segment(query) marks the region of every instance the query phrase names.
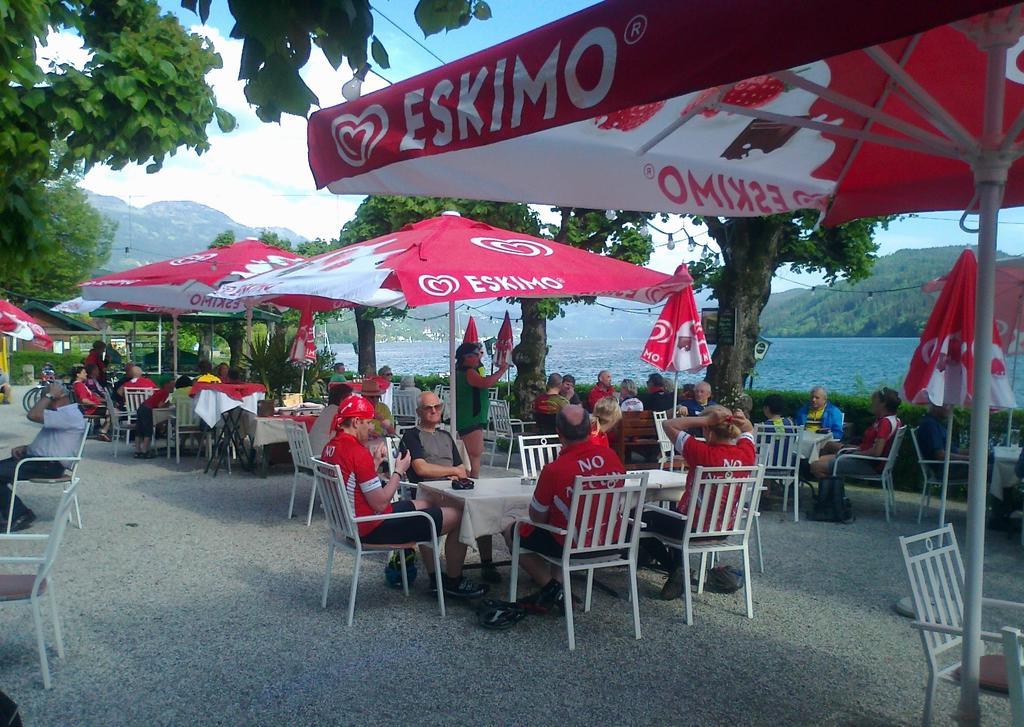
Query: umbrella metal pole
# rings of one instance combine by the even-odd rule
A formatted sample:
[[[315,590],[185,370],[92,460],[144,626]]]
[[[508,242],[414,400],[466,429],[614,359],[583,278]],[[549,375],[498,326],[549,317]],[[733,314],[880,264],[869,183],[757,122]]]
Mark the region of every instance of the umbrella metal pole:
[[[1022,307],[1024,307],[1024,297],[1019,296],[1016,320],[1012,334],[1014,343],[1008,352],[1014,354],[1011,379],[1011,390],[1016,394],[1017,363],[1020,354],[1019,350],[1019,345],[1018,332],[1021,326]],[[1006,446],[1012,446],[1011,437],[1014,412],[1014,407],[1010,407],[1008,415],[1006,442]]]
[[[980,659],[983,651],[981,640],[985,521],[986,511],[989,423],[991,399],[992,335],[994,319],[995,261],[998,219],[1010,162],[997,153],[1002,137],[1008,48],[994,44],[986,49],[987,61],[984,118],[980,159],[973,164],[976,192],[979,202],[977,297],[975,315],[975,338],[968,491],[968,516],[964,587],[963,652],[960,698],[957,717],[960,724],[981,724],[979,693]]]
[[[677,416],[678,399],[678,370],[674,374],[674,384],[673,399],[672,416],[669,418],[673,418]],[[670,471],[674,471],[675,442],[672,442],[672,449],[670,454],[669,467]]]
[[[172,352],[173,374],[176,379],[178,375],[178,317],[175,312],[172,316]]]
[[[449,346],[450,368],[449,391],[448,401],[449,403],[449,413],[451,434],[454,440],[458,438],[456,426],[456,359],[455,355],[456,347],[456,320],[455,305],[454,301],[450,301],[448,313],[449,325]]]
[[[945,520],[946,500],[949,476],[952,440],[953,420],[953,409],[951,406],[949,412],[947,419],[947,426],[941,495],[940,505],[939,522],[938,527],[943,527]],[[928,453],[924,453],[926,457]]]

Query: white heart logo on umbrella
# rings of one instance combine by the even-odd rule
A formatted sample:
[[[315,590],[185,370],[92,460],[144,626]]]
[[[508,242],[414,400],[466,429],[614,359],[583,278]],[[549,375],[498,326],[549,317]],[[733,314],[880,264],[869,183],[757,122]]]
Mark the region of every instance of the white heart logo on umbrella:
[[[553,254],[552,248],[544,244],[532,240],[514,239],[502,239],[483,237],[471,238],[471,243],[485,250],[526,257],[549,256]]]
[[[345,162],[354,167],[360,167],[365,165],[376,146],[386,134],[389,126],[387,112],[378,103],[365,108],[360,115],[344,114],[336,118],[332,124],[332,135],[339,155]]]
[[[449,275],[421,275],[418,280],[420,288],[426,293],[432,296],[441,297],[451,294],[458,291],[460,287],[460,283],[457,278]]]
[[[655,343],[664,343],[669,341],[672,335],[672,327],[666,320],[658,320],[656,323],[649,340]]]

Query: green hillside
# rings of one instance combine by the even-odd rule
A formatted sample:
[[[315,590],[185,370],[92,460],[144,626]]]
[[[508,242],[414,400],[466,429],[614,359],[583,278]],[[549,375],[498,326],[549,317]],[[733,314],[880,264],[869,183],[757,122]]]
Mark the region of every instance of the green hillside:
[[[809,290],[795,290],[773,295],[761,315],[762,335],[772,337],[914,337],[919,335],[932,308],[934,297],[919,290],[921,284],[948,272],[964,248],[950,247],[904,250],[879,258],[869,279],[853,285],[842,283],[830,288],[821,287],[813,293]],[[901,288],[913,285],[911,290],[876,293],[869,298],[865,291]]]

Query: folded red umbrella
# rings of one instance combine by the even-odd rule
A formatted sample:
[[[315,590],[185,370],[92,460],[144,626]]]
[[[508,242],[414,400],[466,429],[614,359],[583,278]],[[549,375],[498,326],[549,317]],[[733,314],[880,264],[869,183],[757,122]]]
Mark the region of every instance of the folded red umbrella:
[[[710,365],[711,358],[692,287],[687,288],[672,295],[665,304],[640,357],[644,361],[663,371],[673,372],[688,371],[697,371]],[[689,275],[686,265],[681,265],[675,273]]]

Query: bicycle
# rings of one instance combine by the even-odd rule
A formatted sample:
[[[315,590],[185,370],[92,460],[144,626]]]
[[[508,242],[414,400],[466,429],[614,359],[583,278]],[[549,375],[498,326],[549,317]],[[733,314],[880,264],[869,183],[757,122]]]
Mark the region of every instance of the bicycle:
[[[56,374],[51,370],[44,369],[39,382],[33,387],[28,390],[23,397],[23,407],[26,412],[30,411],[36,404],[49,385],[56,380]]]

